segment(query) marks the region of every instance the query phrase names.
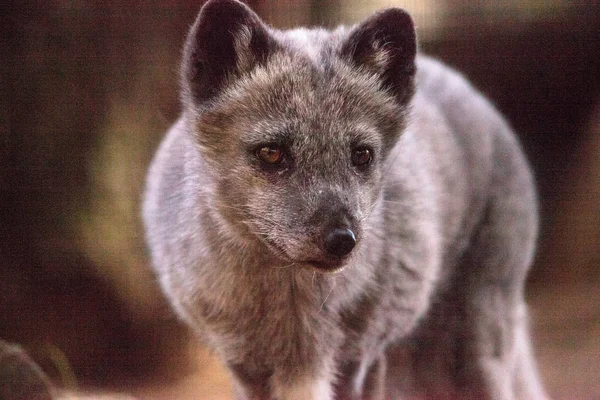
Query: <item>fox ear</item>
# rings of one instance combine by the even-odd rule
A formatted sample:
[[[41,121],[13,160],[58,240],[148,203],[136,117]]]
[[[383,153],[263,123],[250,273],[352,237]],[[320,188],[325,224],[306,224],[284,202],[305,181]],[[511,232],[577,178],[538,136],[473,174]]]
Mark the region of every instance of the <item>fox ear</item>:
[[[350,36],[342,46],[341,51],[342,56],[350,61],[354,66],[379,75],[385,89],[390,91],[402,105],[407,103],[414,92],[414,76],[416,71],[415,60],[417,49],[416,35],[412,19],[408,13],[398,8],[392,8],[382,11],[372,16],[357,26],[350,32]]]
[[[209,0],[202,8],[188,35],[184,48],[182,68],[182,76],[183,102],[187,105],[200,106],[215,97],[230,80],[252,70],[256,65],[265,61],[270,53],[276,46],[275,39],[269,34],[266,26],[254,12],[246,5],[236,0]]]

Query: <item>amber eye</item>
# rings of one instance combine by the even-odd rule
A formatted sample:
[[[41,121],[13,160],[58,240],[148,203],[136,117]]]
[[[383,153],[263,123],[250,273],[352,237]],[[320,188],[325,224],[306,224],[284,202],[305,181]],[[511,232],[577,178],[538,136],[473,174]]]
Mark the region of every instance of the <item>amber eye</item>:
[[[371,161],[372,159],[372,155],[371,151],[367,148],[358,148],[352,151],[352,161],[353,165],[358,166],[364,166],[368,165]]]
[[[275,145],[267,145],[259,148],[256,152],[257,157],[265,164],[273,165],[278,164],[282,162],[284,153],[281,148]]]

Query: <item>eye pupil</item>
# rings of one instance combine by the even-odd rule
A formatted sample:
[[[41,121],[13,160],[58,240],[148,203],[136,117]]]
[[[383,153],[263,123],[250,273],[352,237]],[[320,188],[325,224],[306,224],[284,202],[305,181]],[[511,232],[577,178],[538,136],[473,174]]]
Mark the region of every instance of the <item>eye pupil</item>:
[[[364,166],[368,165],[371,161],[372,157],[371,152],[369,149],[364,148],[360,148],[353,151],[352,158],[352,163],[356,166]]]
[[[281,162],[283,158],[283,153],[280,147],[273,146],[263,146],[257,150],[257,157],[263,162],[267,164],[277,164]]]

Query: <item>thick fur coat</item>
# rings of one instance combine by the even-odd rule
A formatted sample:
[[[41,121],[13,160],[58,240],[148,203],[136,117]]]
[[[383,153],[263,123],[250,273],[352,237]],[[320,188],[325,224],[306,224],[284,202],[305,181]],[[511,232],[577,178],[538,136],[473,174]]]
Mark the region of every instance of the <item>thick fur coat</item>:
[[[266,26],[247,6],[234,0],[211,0],[203,7],[187,39],[182,59],[182,115],[166,135],[149,170],[143,215],[153,264],[163,289],[178,315],[212,348],[231,372],[238,398],[291,400],[376,399],[420,396],[430,398],[545,399],[531,354],[523,290],[528,268],[532,262],[537,231],[536,199],[531,171],[512,132],[498,112],[457,73],[438,62],[418,54],[412,19],[402,9],[386,9],[356,26],[327,31],[322,29],[279,31]]]

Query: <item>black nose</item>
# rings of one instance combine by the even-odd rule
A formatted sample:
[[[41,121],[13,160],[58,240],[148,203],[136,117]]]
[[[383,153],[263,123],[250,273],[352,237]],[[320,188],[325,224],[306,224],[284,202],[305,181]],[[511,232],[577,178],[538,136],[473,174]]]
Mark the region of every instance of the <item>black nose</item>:
[[[356,238],[354,234],[350,229],[344,228],[337,228],[329,232],[325,238],[324,245],[326,251],[331,255],[339,257],[343,257],[351,252],[355,246],[356,242]]]

